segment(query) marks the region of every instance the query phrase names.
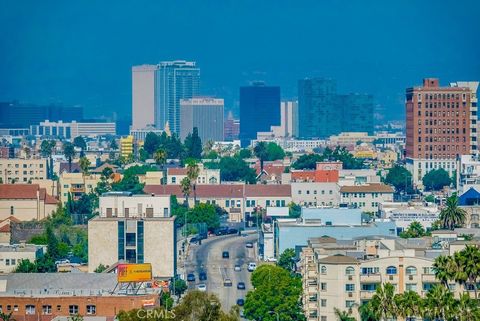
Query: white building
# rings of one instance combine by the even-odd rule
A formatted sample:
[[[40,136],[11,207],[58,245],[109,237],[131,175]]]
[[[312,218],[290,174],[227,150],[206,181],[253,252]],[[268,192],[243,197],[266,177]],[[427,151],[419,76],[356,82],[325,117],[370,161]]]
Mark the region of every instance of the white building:
[[[365,212],[371,212],[375,213],[378,212],[379,204],[383,202],[393,202],[393,195],[394,191],[389,185],[379,184],[364,184],[366,185],[348,186],[342,186],[340,189],[341,199],[341,203],[361,209]]]
[[[27,244],[16,244],[14,245],[0,245],[0,273],[10,273],[14,272],[19,263],[23,260],[28,260],[33,263],[36,259],[42,255],[43,251],[43,247],[35,245]]]
[[[273,142],[282,147],[285,151],[294,153],[299,152],[312,152],[316,148],[324,147],[327,145],[325,140],[303,140],[288,138],[275,138],[272,136],[261,136],[256,140],[252,140],[251,146],[255,146],[257,142],[262,141],[269,142]],[[263,135],[262,133],[259,134]]]
[[[211,184],[220,184],[220,169],[209,169],[204,167],[200,162],[198,165],[199,169],[199,174],[197,178],[196,184],[200,185]],[[188,169],[186,168],[167,168],[167,184],[171,184],[180,185],[183,178],[187,177],[187,173]],[[149,185],[156,185],[152,184],[152,180],[148,180]],[[147,175],[160,175],[155,173],[149,174],[147,171]],[[160,184],[160,176],[158,176],[159,182],[156,184]]]
[[[141,65],[132,67],[132,129],[142,129],[154,124],[155,96],[155,73],[158,68],[157,65]]]
[[[38,125],[32,125],[30,128],[32,135],[39,136],[48,136],[64,138],[72,140],[78,136],[91,137],[95,137],[105,135],[116,135],[116,124],[113,122],[78,122],[74,121],[70,122],[61,122],[63,121],[53,122],[46,120]]]
[[[172,278],[176,273],[176,237],[174,221],[175,217],[170,217],[170,196],[133,195],[126,193],[107,193],[100,197],[100,215],[88,221],[88,236],[89,272],[92,272],[101,264],[110,266],[118,262],[141,263],[152,263],[153,277],[164,278]]]
[[[437,205],[432,203],[412,202],[383,202],[379,204],[380,217],[395,220],[397,227],[397,234],[407,229],[410,224],[414,222],[420,223],[424,229],[430,229],[433,222],[438,221],[440,210]]]
[[[303,206],[309,207],[332,206],[338,206],[340,202],[340,194],[339,192],[340,188],[337,183],[323,182],[318,183],[314,182],[294,182],[290,183],[292,190],[292,201],[297,204]]]
[[[131,135],[134,139],[134,140],[138,142],[139,141],[143,142],[145,139],[147,135],[147,134],[151,132],[155,134],[160,135],[163,133],[163,130],[157,129],[151,126],[148,126],[148,127],[140,129],[133,129],[133,127],[130,131],[130,137]]]
[[[380,176],[378,176],[376,171],[372,169],[343,169],[339,171],[339,180],[338,184],[341,186],[351,186],[368,184],[377,183],[381,182]]]
[[[457,166],[456,171],[457,182],[454,182],[457,186],[460,195],[461,194],[467,191],[472,187],[476,189],[476,190],[480,190],[480,160],[478,157],[469,155],[461,155],[457,162]]]

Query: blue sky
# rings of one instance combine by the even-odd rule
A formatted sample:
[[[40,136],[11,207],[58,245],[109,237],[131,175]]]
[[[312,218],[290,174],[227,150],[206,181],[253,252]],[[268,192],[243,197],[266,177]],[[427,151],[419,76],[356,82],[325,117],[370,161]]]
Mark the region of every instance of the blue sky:
[[[203,93],[226,98],[226,109],[235,108],[240,86],[255,80],[264,80],[269,84],[281,86],[282,97],[296,97],[297,79],[316,76],[336,78],[340,92],[373,93],[380,109],[388,119],[404,119],[403,103],[405,87],[420,84],[423,77],[439,77],[443,84],[457,80],[480,80],[479,16],[480,1],[472,1],[358,0],[291,0],[248,0],[96,1],[42,1],[0,0],[0,101],[17,100],[38,103],[58,102],[84,106],[89,116],[110,115],[116,111],[120,116],[131,114],[131,65],[153,63],[163,60],[184,59],[197,61],[202,73],[201,86]]]

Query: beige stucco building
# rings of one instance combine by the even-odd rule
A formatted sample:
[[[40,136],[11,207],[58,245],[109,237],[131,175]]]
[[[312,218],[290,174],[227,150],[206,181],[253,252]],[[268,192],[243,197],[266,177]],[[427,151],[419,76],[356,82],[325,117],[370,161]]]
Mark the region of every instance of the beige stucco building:
[[[96,174],[84,175],[81,173],[72,173],[64,172],[60,175],[59,182],[59,190],[60,200],[62,203],[66,203],[68,199],[68,193],[71,193],[73,199],[77,200],[85,193],[90,193],[94,192],[97,185],[100,180],[101,174]]]
[[[26,244],[17,244],[15,245],[0,245],[0,273],[9,273],[14,272],[17,266],[22,260],[27,259],[31,262],[34,262],[37,257],[42,253],[42,247],[34,245]]]
[[[199,174],[195,184],[201,185],[210,184],[220,184],[220,169],[206,169],[202,163],[198,164],[199,170]],[[186,168],[168,168],[167,173],[167,184],[180,184],[183,178],[187,177],[187,173],[188,169]],[[158,182],[155,184],[159,184],[159,180]]]
[[[43,180],[47,178],[47,159],[24,159],[17,158],[13,159],[0,159],[0,175],[2,183],[28,183],[34,180]]]
[[[340,188],[341,203],[347,204],[354,207],[361,208],[365,212],[372,212],[376,213],[379,209],[379,204],[383,202],[392,202],[394,190],[389,185],[379,184],[364,184],[366,185],[350,186],[344,186]]]
[[[176,242],[174,218],[164,214],[170,214],[170,197],[166,196],[131,195],[125,194],[113,193],[109,195],[100,197],[100,216],[88,221],[88,236],[89,272],[92,272],[101,264],[110,266],[121,261],[133,263],[151,263],[153,276],[157,278],[169,278],[174,276],[176,272]]]
[[[48,194],[45,188],[41,188],[36,184],[0,184],[0,220],[2,220],[12,216],[21,221],[37,220],[41,220],[45,218],[55,211],[57,206],[57,200]]]

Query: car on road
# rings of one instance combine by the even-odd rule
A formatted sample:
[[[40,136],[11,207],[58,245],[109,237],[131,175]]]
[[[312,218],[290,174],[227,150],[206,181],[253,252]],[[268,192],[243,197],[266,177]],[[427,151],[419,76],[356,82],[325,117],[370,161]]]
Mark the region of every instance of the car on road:
[[[195,275],[193,273],[189,273],[187,276],[187,281],[190,282],[195,282],[196,278],[195,280]]]
[[[202,281],[207,280],[207,273],[203,271],[199,273],[199,280]]]
[[[247,242],[246,244],[246,248],[253,248],[253,243],[251,242]]]
[[[253,272],[256,268],[256,263],[252,262],[251,261],[248,265],[248,271]]]
[[[228,278],[224,279],[223,285],[226,287],[231,287],[232,285],[232,280]]]
[[[222,254],[222,258],[227,259],[230,257],[229,254],[229,252],[227,251],[223,251]]]
[[[237,289],[241,290],[245,290],[246,286],[245,288],[245,283],[243,282],[239,282],[237,285]]]
[[[222,226],[218,228],[214,231],[215,235],[219,236],[223,235],[227,235],[228,233],[228,227],[226,226]]]
[[[238,272],[241,271],[241,265],[240,264],[236,264],[234,267],[234,271]]]
[[[242,298],[238,299],[237,300],[237,305],[239,306],[243,306],[245,302],[244,303],[244,299],[240,299]]]
[[[238,234],[238,229],[232,228],[230,228],[227,230],[227,234]]]
[[[197,289],[202,292],[206,292],[207,289],[206,284],[202,283],[200,284],[198,284]]]

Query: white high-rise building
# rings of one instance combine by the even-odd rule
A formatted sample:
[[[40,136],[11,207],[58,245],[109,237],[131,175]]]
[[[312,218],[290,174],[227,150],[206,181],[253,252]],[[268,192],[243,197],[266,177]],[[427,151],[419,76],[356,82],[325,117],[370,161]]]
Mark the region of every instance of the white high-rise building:
[[[132,67],[132,129],[142,129],[155,123],[155,111],[156,97],[155,88],[156,78],[155,76],[158,69],[157,65],[141,65]]]

